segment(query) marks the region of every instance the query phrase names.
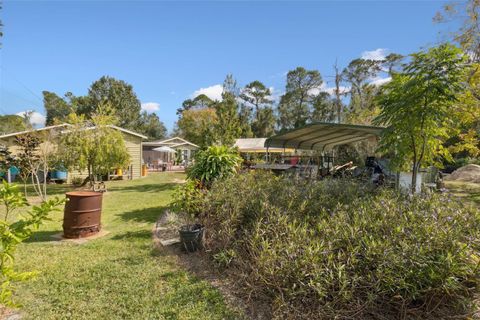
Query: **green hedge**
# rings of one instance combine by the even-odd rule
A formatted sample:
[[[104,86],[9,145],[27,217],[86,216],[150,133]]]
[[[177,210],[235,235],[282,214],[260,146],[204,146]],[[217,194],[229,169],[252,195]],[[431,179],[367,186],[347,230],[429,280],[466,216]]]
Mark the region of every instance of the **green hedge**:
[[[478,211],[446,195],[434,195],[410,197],[387,190],[370,190],[353,181],[331,180],[312,182],[281,178],[268,174],[241,174],[214,183],[206,198],[202,216],[207,229],[207,245],[219,267],[226,268],[244,284],[248,294],[270,297],[276,318],[287,317],[325,319],[350,317],[357,318],[395,317],[402,316],[411,317],[450,313],[457,314],[468,311],[471,306],[472,293],[478,288],[480,273],[479,261],[480,243],[480,215]]]

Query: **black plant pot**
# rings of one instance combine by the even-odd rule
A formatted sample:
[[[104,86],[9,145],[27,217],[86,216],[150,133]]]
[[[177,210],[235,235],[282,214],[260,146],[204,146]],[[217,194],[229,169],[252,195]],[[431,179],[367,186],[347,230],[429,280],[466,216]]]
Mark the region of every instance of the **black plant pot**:
[[[184,225],[179,229],[180,241],[182,246],[185,251],[190,252],[194,252],[203,247],[204,230],[204,226],[200,224],[192,224],[188,225]]]

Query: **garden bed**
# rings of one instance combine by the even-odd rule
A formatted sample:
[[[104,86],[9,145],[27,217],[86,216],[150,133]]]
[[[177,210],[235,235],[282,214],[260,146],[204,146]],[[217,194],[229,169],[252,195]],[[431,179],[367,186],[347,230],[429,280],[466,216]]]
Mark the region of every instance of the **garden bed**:
[[[475,300],[478,296],[480,252],[480,215],[477,209],[460,201],[453,196],[437,194],[411,197],[382,189],[371,189],[356,182],[344,180],[328,180],[317,182],[281,178],[266,174],[243,174],[214,183],[204,200],[201,216],[207,230],[206,252],[219,272],[227,270],[231,281],[241,285],[245,294],[255,298],[268,297],[274,318],[319,319],[343,318],[370,319],[472,317],[479,312]]]

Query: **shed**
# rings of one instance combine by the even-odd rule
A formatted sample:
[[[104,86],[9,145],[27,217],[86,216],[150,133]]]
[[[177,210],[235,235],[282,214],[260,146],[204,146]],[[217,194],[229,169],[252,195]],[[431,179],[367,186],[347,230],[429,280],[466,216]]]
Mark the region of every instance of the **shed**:
[[[126,176],[131,179],[141,178],[142,156],[142,141],[148,138],[141,134],[119,127],[113,125],[109,125],[110,128],[120,131],[124,137],[125,145],[130,156],[130,164],[126,173]],[[71,125],[65,123],[63,124],[55,125],[33,130],[24,131],[7,134],[0,136],[0,144],[5,144],[14,155],[19,151],[15,141],[16,137],[26,134],[36,132],[43,132],[47,134],[60,134]],[[75,176],[86,177],[87,173],[74,170],[69,172],[69,179]]]

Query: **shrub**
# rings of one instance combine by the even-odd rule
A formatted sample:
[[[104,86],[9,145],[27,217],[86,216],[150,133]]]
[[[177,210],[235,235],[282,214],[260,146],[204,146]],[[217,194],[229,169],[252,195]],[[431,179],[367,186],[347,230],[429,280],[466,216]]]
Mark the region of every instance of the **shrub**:
[[[201,211],[203,203],[203,191],[199,188],[196,181],[191,180],[187,180],[187,182],[177,187],[173,195],[173,200],[171,204],[171,210],[174,212],[184,214],[188,217],[192,219],[197,217]]]
[[[42,202],[39,206],[33,206],[29,211],[25,212],[23,217],[18,219],[15,215],[16,210],[26,207],[28,204],[26,199],[19,190],[17,186],[4,182],[0,187],[0,202],[4,207],[2,213],[5,213],[0,221],[0,275],[1,279],[0,294],[0,303],[7,306],[15,306],[12,297],[15,282],[27,280],[34,276],[36,272],[17,272],[14,268],[14,255],[16,248],[20,243],[29,238],[33,231],[37,229],[43,221],[47,220],[48,214],[54,209],[65,201],[57,198],[47,201]]]
[[[201,181],[206,186],[208,186],[216,179],[227,177],[235,173],[242,160],[237,151],[226,146],[211,146],[206,149],[198,152],[195,158],[195,162],[192,167],[188,170],[187,175],[189,179]]]
[[[82,185],[84,181],[84,179],[82,177],[78,176],[73,176],[71,180],[71,184],[76,187],[78,187]]]
[[[372,191],[357,183],[345,180],[327,180],[316,182],[287,179],[266,174],[253,173],[240,175],[214,183],[206,199],[207,204],[202,215],[208,230],[207,246],[216,260],[231,266],[232,273],[244,282],[249,294],[267,295],[272,300],[276,317],[315,318],[325,319],[338,318],[373,318],[377,315],[389,317],[426,315],[440,307],[457,311],[467,307],[474,289],[479,284],[480,214],[473,207],[469,207],[448,196],[437,194],[411,197],[388,190]]]

